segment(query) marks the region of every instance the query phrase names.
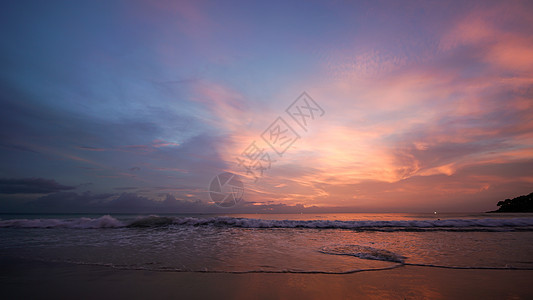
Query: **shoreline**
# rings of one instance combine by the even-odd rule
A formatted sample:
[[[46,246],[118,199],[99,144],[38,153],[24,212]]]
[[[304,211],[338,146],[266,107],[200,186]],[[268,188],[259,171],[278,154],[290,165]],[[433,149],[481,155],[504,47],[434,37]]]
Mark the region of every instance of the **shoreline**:
[[[120,299],[143,298],[168,299],[182,298],[193,299],[221,298],[240,299],[283,299],[294,298],[317,299],[353,299],[357,298],[374,299],[381,298],[404,299],[448,299],[452,298],[471,299],[479,298],[492,299],[533,299],[533,287],[530,282],[533,277],[533,270],[505,270],[449,269],[406,265],[391,269],[375,271],[365,271],[348,274],[251,273],[247,274],[172,272],[136,270],[121,270],[110,267],[7,259],[3,257],[0,261],[0,286],[6,299],[24,298],[41,299],[52,299],[74,297],[83,299],[106,298]]]

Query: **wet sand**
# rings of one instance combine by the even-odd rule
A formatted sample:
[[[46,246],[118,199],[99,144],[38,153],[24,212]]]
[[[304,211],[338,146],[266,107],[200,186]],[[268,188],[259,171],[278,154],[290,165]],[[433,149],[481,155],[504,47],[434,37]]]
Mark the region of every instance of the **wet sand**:
[[[384,299],[533,299],[533,270],[463,270],[408,266],[382,271],[370,271],[341,275],[307,274],[238,274],[161,272],[137,270],[119,270],[109,267],[40,262],[17,261],[0,258],[0,288],[2,299],[65,299],[69,298],[84,299],[137,299],[141,298],[162,299]]]

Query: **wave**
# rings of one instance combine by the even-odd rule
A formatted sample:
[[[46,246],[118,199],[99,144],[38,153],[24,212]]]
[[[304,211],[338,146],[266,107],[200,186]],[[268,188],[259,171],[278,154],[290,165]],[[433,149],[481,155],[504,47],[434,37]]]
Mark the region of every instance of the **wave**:
[[[22,219],[0,220],[0,228],[70,228],[83,229],[132,227],[137,228],[155,227],[198,226],[250,228],[298,228],[321,229],[348,229],[366,231],[533,231],[533,218],[485,219],[457,219],[435,220],[412,220],[390,221],[343,221],[321,220],[273,220],[225,217],[178,217],[156,216],[157,215],[139,217],[129,221],[121,221],[109,215],[98,218],[54,219]]]
[[[178,226],[210,226],[227,227],[250,228],[300,228],[323,229],[350,229],[361,230],[394,231],[419,230],[423,231],[428,230],[458,230],[491,231],[514,230],[524,230],[533,231],[533,218],[491,219],[459,219],[437,220],[413,220],[391,221],[343,221],[321,220],[273,220],[242,218],[224,217],[197,218],[195,217],[167,217],[149,216],[131,222],[127,227],[141,227]]]
[[[127,226],[127,225],[108,215],[106,215],[99,218],[87,218],[85,217],[73,219],[22,219],[0,220],[0,228],[64,228],[85,229],[108,228],[115,228]]]
[[[376,260],[393,262],[400,263],[404,263],[405,257],[390,251],[383,249],[379,249],[367,246],[353,245],[348,245],[343,244],[339,245],[335,245],[325,246],[318,251],[325,254],[338,255],[343,255],[354,256],[363,259]]]

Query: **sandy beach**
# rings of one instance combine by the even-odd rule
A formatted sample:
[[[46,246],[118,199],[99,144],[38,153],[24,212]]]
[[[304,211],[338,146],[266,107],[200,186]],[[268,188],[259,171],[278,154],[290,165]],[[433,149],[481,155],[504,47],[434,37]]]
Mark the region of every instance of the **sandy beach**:
[[[533,298],[533,287],[530,282],[533,277],[533,270],[464,270],[409,266],[404,266],[390,270],[370,271],[341,275],[305,274],[232,274],[146,271],[140,270],[118,270],[110,267],[41,262],[17,261],[2,259],[0,285],[4,299],[62,299],[74,297],[78,299],[140,299],[144,298],[161,299],[328,299],[527,299]]]

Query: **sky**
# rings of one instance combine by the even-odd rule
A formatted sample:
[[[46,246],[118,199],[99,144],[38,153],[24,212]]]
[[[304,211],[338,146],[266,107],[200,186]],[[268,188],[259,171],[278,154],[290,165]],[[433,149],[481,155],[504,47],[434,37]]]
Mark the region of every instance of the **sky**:
[[[529,1],[54,1],[7,1],[0,3],[0,212],[374,212],[470,212],[494,210],[498,201],[533,192],[533,3]],[[210,182],[224,171],[239,175],[244,186],[244,197],[236,206],[221,209],[210,199]]]

